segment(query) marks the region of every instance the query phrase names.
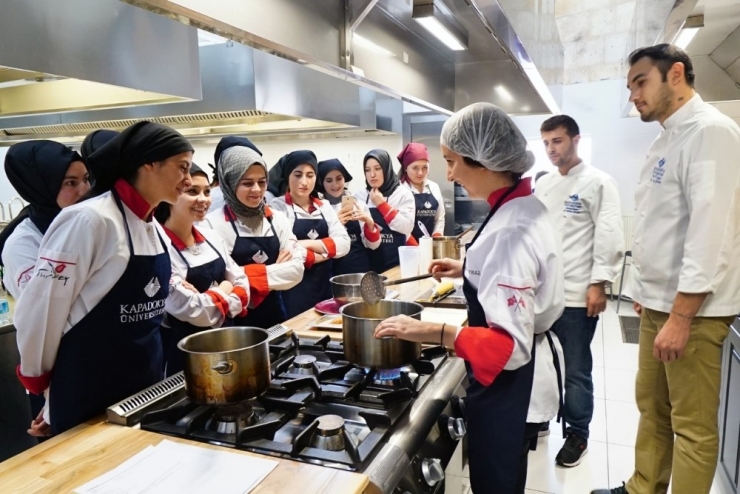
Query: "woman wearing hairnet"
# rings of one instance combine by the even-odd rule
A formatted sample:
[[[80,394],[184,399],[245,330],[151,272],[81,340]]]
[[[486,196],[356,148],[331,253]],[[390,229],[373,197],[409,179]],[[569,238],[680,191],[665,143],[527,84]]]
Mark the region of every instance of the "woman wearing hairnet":
[[[466,251],[465,262],[448,259],[435,260],[430,267],[436,277],[464,277],[463,289],[468,303],[468,326],[460,328],[397,316],[383,321],[376,329],[375,337],[393,336],[410,341],[437,342],[454,348],[458,356],[465,359],[470,379],[466,406],[471,486],[474,493],[523,493],[526,482],[527,453],[536,443],[538,423],[552,419],[558,408],[557,376],[560,365],[554,363],[557,346],[556,339],[544,335],[564,310],[563,271],[556,232],[548,220],[545,206],[531,194],[530,178],[520,178],[533,164],[533,156],[526,151],[526,140],[508,116],[496,106],[477,102],[457,112],[444,125],[441,136],[441,149],[448,166],[448,179],[460,183],[472,198],[488,200],[491,209]],[[535,378],[535,358],[539,352],[548,359],[538,360]]]

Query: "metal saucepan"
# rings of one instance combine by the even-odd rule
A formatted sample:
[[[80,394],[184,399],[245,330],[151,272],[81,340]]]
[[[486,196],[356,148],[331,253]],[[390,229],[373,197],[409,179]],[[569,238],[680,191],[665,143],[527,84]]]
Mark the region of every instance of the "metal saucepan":
[[[440,259],[447,258],[459,260],[460,258],[460,239],[456,236],[433,237],[433,259]]]
[[[186,354],[184,372],[186,390],[188,398],[197,404],[218,405],[233,404],[259,396],[269,388],[271,379],[268,340],[268,332],[262,329],[253,327],[225,327],[196,333],[181,340],[177,347]]]
[[[421,343],[411,342],[390,337],[378,339],[374,337],[375,330],[379,323],[388,318],[397,315],[407,315],[418,320],[424,307],[417,303],[393,300],[382,300],[377,305],[372,305],[362,302],[349,303],[340,309],[342,317],[344,356],[346,360],[359,366],[377,369],[395,369],[411,363],[419,358],[421,351]]]
[[[334,300],[340,305],[355,302],[363,301],[360,288],[360,282],[365,273],[356,273],[354,274],[348,274],[333,276],[330,281]],[[384,282],[388,277],[381,276]],[[382,298],[385,298],[385,292]]]

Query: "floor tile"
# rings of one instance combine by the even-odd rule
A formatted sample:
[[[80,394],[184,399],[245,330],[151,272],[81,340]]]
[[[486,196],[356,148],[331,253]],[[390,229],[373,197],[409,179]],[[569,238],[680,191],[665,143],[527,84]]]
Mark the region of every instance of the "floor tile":
[[[632,474],[634,469],[634,450],[632,447],[615,444],[608,444],[608,451],[609,473],[609,481],[608,485],[598,486],[596,487],[607,487],[611,488],[620,486],[622,482],[626,482]]]
[[[634,447],[635,443],[639,419],[639,411],[634,403],[605,400],[606,427],[607,443],[630,447]]]
[[[604,368],[619,369],[633,371],[637,371],[639,363],[639,345],[635,344],[622,343],[620,344],[605,344],[603,349],[604,355]]]
[[[594,399],[605,399],[605,379],[604,368],[595,366],[592,370],[592,377],[594,388]]]
[[[635,403],[635,383],[636,371],[608,368],[604,368],[605,378],[605,398],[609,400],[630,402]]]
[[[607,442],[608,435],[606,407],[605,400],[601,399],[594,399],[594,410],[592,420],[589,426],[589,441]]]
[[[592,343],[591,348],[593,368],[604,368],[604,352],[602,343]]]

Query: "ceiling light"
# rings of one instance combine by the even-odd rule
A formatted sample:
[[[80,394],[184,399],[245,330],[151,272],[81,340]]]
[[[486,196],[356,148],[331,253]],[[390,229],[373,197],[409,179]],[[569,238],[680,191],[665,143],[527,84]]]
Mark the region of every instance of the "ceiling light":
[[[353,43],[377,54],[390,57],[395,57],[394,53],[359,35],[353,32]]]
[[[466,50],[468,41],[467,34],[445,7],[441,3],[437,3],[433,2],[418,5],[414,4],[412,18],[449,48],[456,51]]]
[[[686,49],[697,33],[704,25],[704,15],[697,15],[695,16],[688,17],[678,34],[673,43],[674,45],[683,49]]]
[[[494,87],[495,92],[497,93],[500,98],[506,102],[513,102],[514,98],[510,92],[502,85],[498,85]]]

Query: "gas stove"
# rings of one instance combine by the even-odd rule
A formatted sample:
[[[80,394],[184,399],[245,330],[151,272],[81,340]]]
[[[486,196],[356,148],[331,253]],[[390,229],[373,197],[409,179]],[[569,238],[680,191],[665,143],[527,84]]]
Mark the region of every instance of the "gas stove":
[[[275,338],[269,345],[272,378],[270,388],[258,398],[229,406],[204,406],[190,402],[186,395],[182,373],[177,374],[109,408],[108,421],[150,431],[323,466],[365,473],[382,492],[430,493],[443,491],[444,470],[458,442],[464,434],[464,391],[465,367],[460,359],[450,356],[444,347],[425,347],[419,360],[399,369],[373,370],[355,366],[344,360],[342,343],[333,341],[327,336],[317,339],[298,338],[294,335]]]

